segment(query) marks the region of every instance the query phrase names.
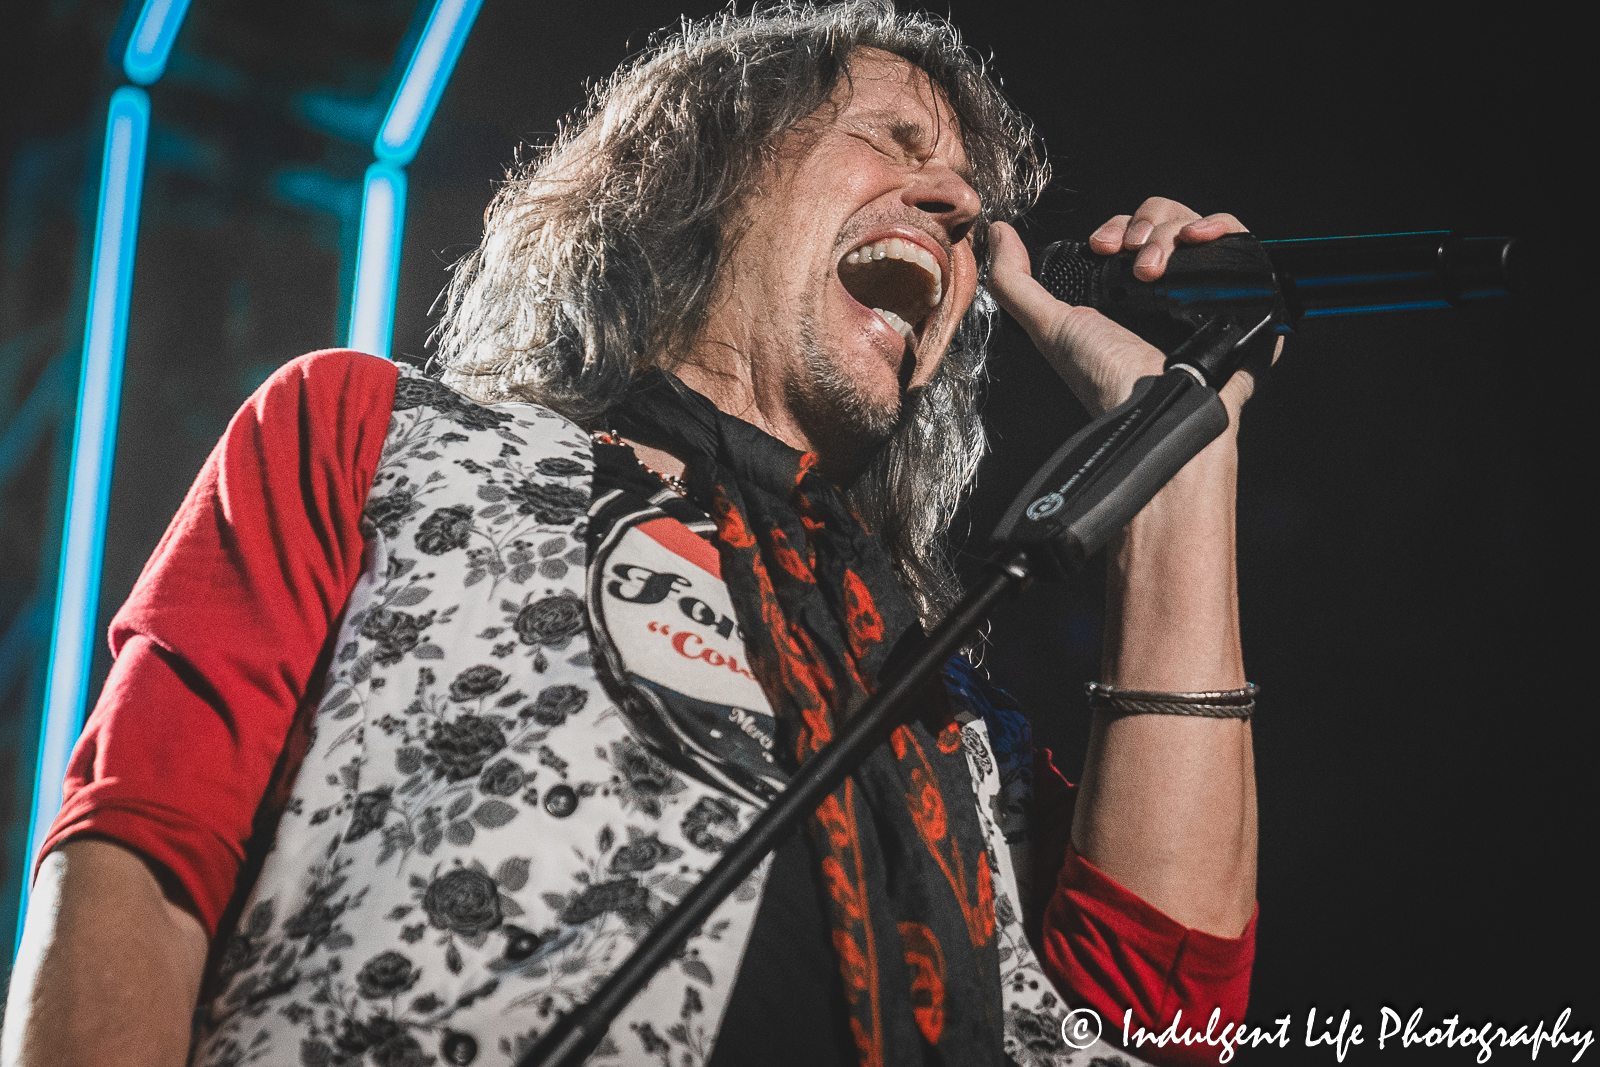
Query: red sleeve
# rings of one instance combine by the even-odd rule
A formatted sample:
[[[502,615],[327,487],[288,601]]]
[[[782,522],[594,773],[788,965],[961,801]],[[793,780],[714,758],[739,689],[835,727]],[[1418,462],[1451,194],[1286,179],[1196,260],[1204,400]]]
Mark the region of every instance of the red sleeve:
[[[276,372],[235,415],[110,628],[114,666],[68,764],[63,804],[39,855],[77,834],[100,833],[123,842],[170,869],[187,890],[212,936],[234,890],[256,817],[270,784],[283,777],[286,744],[297,713],[316,699],[327,643],[362,567],[361,515],[387,433],[398,371],[384,359],[333,349],[299,358]]]
[[[1125,1011],[1132,1009],[1132,1032],[1143,1026],[1153,1037],[1165,1031],[1181,1009],[1178,1037],[1188,1028],[1201,1035],[1213,1010],[1221,1009],[1214,1033],[1220,1037],[1224,1024],[1241,1022],[1246,1008],[1254,949],[1256,915],[1238,938],[1223,938],[1183,926],[1097,869],[1073,850],[1069,838],[1075,790],[1050,763],[1048,751],[1041,750],[1035,762],[1034,783],[1043,859],[1061,859],[1045,869],[1059,872],[1044,909],[1042,938],[1043,960],[1047,974],[1080,1003],[1094,1008],[1104,1019],[1106,1037],[1120,1043]],[[1216,1064],[1217,1045],[1167,1043],[1163,1048],[1147,1043],[1135,1051],[1155,1064],[1191,1067]]]

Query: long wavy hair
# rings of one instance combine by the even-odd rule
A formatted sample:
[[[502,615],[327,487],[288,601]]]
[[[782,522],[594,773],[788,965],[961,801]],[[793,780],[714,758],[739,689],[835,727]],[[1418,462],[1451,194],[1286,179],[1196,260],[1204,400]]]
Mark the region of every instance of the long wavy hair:
[[[657,40],[592,92],[586,107],[553,141],[510,175],[488,207],[481,246],[457,262],[432,339],[445,382],[484,401],[533,400],[591,428],[644,368],[679,365],[705,324],[721,264],[732,239],[725,222],[772,165],[778,140],[828,101],[858,49],[876,49],[905,58],[942,91],[956,118],[984,213],[972,231],[982,279],[988,277],[987,223],[1013,218],[1032,205],[1049,177],[1031,125],[1012,107],[952,25],[934,15],[897,13],[891,0],[850,0],[826,6],[784,2],[689,22]],[[935,375],[892,437],[847,491],[851,504],[883,541],[925,623],[943,615],[958,593],[946,529],[987,445],[978,406],[995,303],[982,286]]]

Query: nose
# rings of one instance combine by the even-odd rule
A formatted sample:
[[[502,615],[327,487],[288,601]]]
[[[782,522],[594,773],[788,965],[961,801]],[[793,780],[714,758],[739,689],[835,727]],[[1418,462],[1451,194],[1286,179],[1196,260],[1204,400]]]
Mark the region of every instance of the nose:
[[[952,168],[940,161],[928,161],[914,173],[904,192],[903,199],[910,206],[934,217],[945,230],[952,242],[960,242],[982,210],[981,199],[968,182]]]

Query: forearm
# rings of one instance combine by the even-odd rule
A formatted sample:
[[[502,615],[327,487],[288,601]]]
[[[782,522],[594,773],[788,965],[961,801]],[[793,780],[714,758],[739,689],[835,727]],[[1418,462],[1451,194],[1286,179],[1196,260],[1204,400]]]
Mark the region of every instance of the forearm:
[[[11,982],[0,1059],[6,1067],[29,1067],[75,1063],[125,1067],[181,1067],[188,1059],[193,1015],[208,950],[206,930],[175,888],[165,885],[154,869],[136,853],[108,839],[78,838],[67,842],[44,859],[31,897],[28,919]]]
[[[1096,712],[1073,825],[1073,847],[1099,869],[1182,924],[1224,937],[1236,937],[1250,920],[1255,896],[1256,808],[1249,722],[1152,714],[1114,716]],[[1237,688],[1245,683],[1240,645],[1235,571],[1234,490],[1237,471],[1236,439],[1231,429],[1205,450],[1150,502],[1110,549],[1103,682],[1125,688],[1180,692]]]

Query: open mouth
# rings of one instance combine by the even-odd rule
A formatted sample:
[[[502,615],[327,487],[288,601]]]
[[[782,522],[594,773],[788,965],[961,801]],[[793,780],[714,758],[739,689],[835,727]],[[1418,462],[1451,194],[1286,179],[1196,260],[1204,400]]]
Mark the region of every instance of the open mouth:
[[[942,271],[934,255],[913,242],[892,237],[866,243],[848,253],[838,267],[840,281],[850,296],[877,314],[909,344],[915,344],[915,336],[942,298]]]

